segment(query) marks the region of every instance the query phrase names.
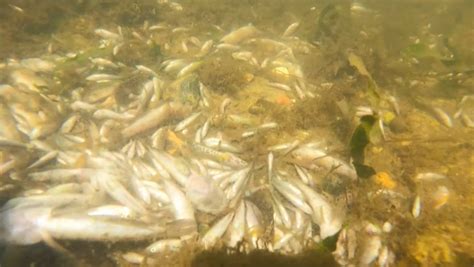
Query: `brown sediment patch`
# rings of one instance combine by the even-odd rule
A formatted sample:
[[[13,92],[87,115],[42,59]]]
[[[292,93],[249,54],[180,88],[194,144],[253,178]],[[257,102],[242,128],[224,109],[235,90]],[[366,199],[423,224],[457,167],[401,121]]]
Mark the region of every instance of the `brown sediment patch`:
[[[224,251],[215,251],[205,252],[196,256],[191,266],[196,267],[229,266],[286,266],[338,266],[330,254],[316,251],[307,251],[297,256],[289,256],[272,253],[263,250],[261,251],[256,251],[249,254],[236,253],[228,254]]]
[[[253,68],[245,62],[234,59],[228,55],[222,55],[207,59],[200,68],[198,72],[202,83],[208,87],[211,90],[220,94],[234,95],[248,83],[252,80],[253,74]]]

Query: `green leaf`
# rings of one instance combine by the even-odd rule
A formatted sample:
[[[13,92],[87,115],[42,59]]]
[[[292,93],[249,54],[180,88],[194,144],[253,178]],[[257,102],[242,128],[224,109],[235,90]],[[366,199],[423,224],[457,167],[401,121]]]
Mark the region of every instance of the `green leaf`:
[[[323,246],[331,252],[335,250],[336,248],[337,243],[340,232],[339,230],[339,232],[332,236],[330,236],[326,238],[323,240],[322,241]]]
[[[370,166],[364,165],[365,157],[365,148],[371,141],[372,132],[379,127],[374,127],[379,119],[375,116],[371,115],[367,115],[360,118],[360,123],[355,130],[351,138],[350,144],[350,148],[351,156],[353,160],[353,164],[355,168],[358,175],[363,178],[367,178],[374,174],[375,174],[375,170]]]

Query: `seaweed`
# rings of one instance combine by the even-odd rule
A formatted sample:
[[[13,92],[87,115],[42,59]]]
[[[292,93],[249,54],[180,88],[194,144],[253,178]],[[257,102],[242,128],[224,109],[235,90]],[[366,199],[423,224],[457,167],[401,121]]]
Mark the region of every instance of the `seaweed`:
[[[234,59],[229,56],[218,56],[215,58],[210,58],[206,60],[198,71],[200,79],[209,89],[220,94],[234,95],[249,82],[249,76],[253,71],[252,67],[244,62]]]
[[[350,153],[353,161],[352,163],[354,166],[359,177],[367,178],[375,174],[376,172],[372,167],[364,164],[365,158],[365,149],[370,142],[371,131],[375,128],[374,126],[378,119],[374,116],[370,115],[367,115],[360,118],[360,123],[355,130],[351,138],[350,145]]]

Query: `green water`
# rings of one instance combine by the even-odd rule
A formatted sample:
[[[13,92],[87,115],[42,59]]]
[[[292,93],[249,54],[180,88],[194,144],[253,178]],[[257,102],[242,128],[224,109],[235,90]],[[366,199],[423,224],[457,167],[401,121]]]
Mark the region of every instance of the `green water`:
[[[244,147],[243,158],[264,164],[268,146],[309,139],[320,141],[333,153],[348,161],[353,157],[359,176],[357,181],[333,181],[329,174],[321,173],[322,181],[318,186],[345,206],[344,228],[370,222],[379,226],[388,221],[394,226],[391,232],[383,235],[383,244],[388,246],[395,255],[393,266],[472,266],[474,262],[474,207],[474,69],[474,1],[416,1],[284,1],[276,0],[218,1],[211,0],[179,1],[179,5],[154,1],[73,0],[69,1],[16,1],[2,0],[0,7],[0,84],[11,83],[9,64],[16,59],[73,55],[57,64],[52,85],[43,94],[69,97],[71,89],[87,86],[81,78],[82,68],[90,62],[89,58],[104,57],[131,67],[142,65],[161,72],[160,63],[171,58],[193,58],[190,54],[199,51],[190,41],[186,43],[191,52],[184,51],[182,41],[195,36],[202,43],[213,39],[215,46],[223,36],[240,27],[251,24],[260,31],[256,37],[277,40],[291,46],[293,55],[304,74],[304,79],[314,96],[300,99],[294,94],[272,93],[260,82],[262,77],[284,83],[291,77],[228,57],[212,54],[202,57],[195,76],[208,87],[216,100],[231,98],[231,111],[250,119],[241,125],[273,121],[278,123],[278,131],[259,134],[240,143]],[[127,251],[136,251],[147,246],[146,242],[107,244],[92,242],[58,241],[75,256],[64,256],[42,244],[26,247],[2,245],[1,266],[129,266],[120,256]],[[215,252],[197,252],[192,249],[158,260],[162,265],[205,266],[301,266],[338,266],[331,255],[336,244],[326,243],[313,244],[299,255],[285,256],[264,251],[249,255],[238,254],[226,255],[225,249]],[[94,30],[101,27],[116,33],[119,25],[128,41],[117,55],[111,57],[113,45],[101,47]],[[11,192],[0,192],[1,204],[25,191],[42,185],[32,184],[25,178],[16,181],[7,173],[0,175],[0,185],[13,184],[19,187]],[[250,44],[246,47],[260,63],[279,52],[273,45]],[[367,125],[355,115],[358,106],[370,106],[375,112],[369,116]],[[128,76],[123,88],[145,80],[128,69],[118,74]],[[422,181],[415,179],[419,173],[436,173],[447,177],[437,181]],[[224,120],[218,127],[229,130],[229,135],[235,135],[244,127]],[[149,42],[140,39],[152,34],[144,28],[159,24],[167,25],[167,30],[155,32]],[[422,199],[421,213],[416,219],[412,214],[413,201],[418,196]],[[288,26],[296,21],[300,25],[287,37],[281,37]],[[195,101],[196,92],[185,91],[186,101]],[[1,150],[0,160],[6,162],[11,151]],[[170,80],[171,97],[179,91]],[[448,189],[448,196],[437,194],[440,187]],[[396,196],[386,196],[379,190],[391,190]],[[127,96],[119,94],[116,101],[121,104]],[[379,120],[385,126],[383,134],[378,127]],[[263,176],[265,171],[259,168],[255,176]],[[118,148],[112,144],[104,147],[113,150]],[[260,195],[256,194],[252,200],[257,201]],[[449,117],[447,121],[439,111]]]

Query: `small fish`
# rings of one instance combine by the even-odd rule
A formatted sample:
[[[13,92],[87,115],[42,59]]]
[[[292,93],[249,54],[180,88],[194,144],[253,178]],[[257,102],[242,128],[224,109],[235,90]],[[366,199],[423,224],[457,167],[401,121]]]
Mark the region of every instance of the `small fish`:
[[[195,152],[208,157],[222,163],[230,166],[239,168],[244,167],[248,165],[245,161],[241,159],[232,153],[227,152],[223,152],[198,144],[194,144],[193,143],[192,148]]]
[[[8,161],[0,164],[0,176],[8,172],[14,168],[16,164],[16,161],[13,159],[12,159]]]
[[[232,53],[232,57],[237,60],[241,60],[243,61],[250,62],[252,60],[253,56],[253,54],[249,51],[238,51],[240,52],[236,52]]]
[[[414,218],[418,218],[421,212],[421,201],[420,196],[417,195],[413,203],[412,210],[412,214]]]
[[[212,40],[207,40],[202,46],[199,53],[195,55],[198,57],[202,57],[208,54],[213,46],[214,45],[214,41]]]
[[[113,47],[113,55],[116,56],[117,56],[120,51],[120,50],[123,46],[125,44],[121,43],[116,45]]]
[[[433,111],[438,121],[445,126],[449,128],[451,128],[453,127],[453,123],[451,118],[450,117],[446,112],[439,108],[433,108]]]
[[[134,252],[128,252],[124,254],[123,253],[122,258],[128,262],[128,263],[141,265],[145,260],[145,256],[141,254]]]
[[[445,205],[448,201],[449,199],[450,193],[447,187],[445,186],[439,186],[433,194],[432,198],[434,203],[434,209],[438,209]]]
[[[134,191],[139,198],[145,203],[149,205],[151,204],[151,196],[149,191],[147,188],[144,184],[142,180],[141,180],[137,177],[133,175],[132,175],[130,179],[131,181],[130,183]]]
[[[240,46],[231,44],[221,43],[216,46],[217,50],[224,50],[231,51],[235,51],[240,49]]]
[[[121,218],[130,218],[136,214],[129,208],[125,206],[117,205],[104,205],[106,206],[101,206],[88,210],[87,213],[90,216],[107,216]]]
[[[178,72],[177,77],[178,78],[184,77],[185,76],[189,74],[194,72],[196,70],[201,66],[203,62],[199,61],[195,62],[193,62],[184,67]]]
[[[245,201],[246,209],[246,218],[247,238],[250,239],[249,241],[254,248],[260,249],[264,247],[263,240],[262,242],[261,237],[264,233],[264,228],[262,224],[262,219],[263,215],[256,205],[249,201]]]
[[[431,172],[427,172],[423,173],[420,173],[416,175],[415,180],[418,181],[434,181],[438,180],[447,179],[447,176],[446,176],[442,174]]]
[[[209,249],[215,246],[219,239],[223,236],[227,229],[233,218],[233,212],[229,213],[214,224],[204,235],[201,239],[200,242],[204,249]]]
[[[24,13],[24,9],[21,8],[17,6],[10,4],[8,4],[9,7],[16,11],[20,13]]]
[[[0,193],[2,193],[2,194],[6,192],[10,191],[16,188],[18,186],[16,186],[12,184],[5,184],[0,186]],[[0,165],[0,175],[4,174],[2,172],[2,165]]]
[[[181,47],[184,53],[188,53],[189,51],[189,49],[185,40],[184,39],[181,43]]]
[[[205,146],[227,152],[234,153],[240,153],[241,149],[222,139],[223,138],[213,137],[209,137],[204,139],[203,138],[202,142]]]
[[[52,151],[43,156],[35,162],[28,167],[27,168],[27,169],[31,169],[36,168],[43,165],[56,158],[58,155],[59,154],[58,151]]]
[[[201,41],[199,40],[200,39],[194,36],[190,36],[188,40],[189,42],[197,47],[201,47]]]
[[[304,212],[310,215],[313,213],[313,212],[311,208],[305,200],[301,191],[290,183],[282,180],[281,178],[276,178],[271,180],[273,185],[278,192],[282,194],[286,199],[296,207],[300,209]]]
[[[307,170],[301,167],[296,164],[294,164],[295,169],[298,175],[303,182],[304,183],[311,186],[313,183],[313,179]]]
[[[369,236],[365,242],[363,247],[362,249],[362,253],[360,257],[360,264],[363,266],[369,266],[372,262],[376,260],[382,247],[382,242],[380,236],[376,235],[374,236]]]
[[[168,195],[165,192],[162,186],[157,183],[152,181],[144,180],[143,182],[150,194],[152,198],[156,199],[157,200],[161,203],[165,204],[169,204],[170,203],[170,199]],[[165,179],[170,179],[167,177],[165,177]]]
[[[195,112],[188,117],[183,120],[177,124],[174,130],[175,132],[179,132],[185,129],[186,128],[196,120],[201,114],[201,112]]]
[[[291,87],[288,86],[288,85],[280,83],[272,82],[268,82],[267,84],[272,87],[289,92],[293,91],[292,90]]]
[[[70,106],[73,111],[81,111],[81,110],[89,112],[93,111],[97,109],[95,105],[86,102],[80,101],[76,101],[72,103],[71,106]]]
[[[222,43],[231,44],[237,44],[251,37],[255,36],[258,32],[258,31],[254,26],[250,25],[246,26],[244,26],[230,33],[225,36],[220,40]]]
[[[42,171],[40,172],[30,173],[29,176],[32,180],[37,181],[59,181],[64,182],[70,180],[77,177],[82,178],[86,177],[86,176],[95,174],[93,170],[91,169],[51,169],[53,170]]]
[[[27,145],[23,143],[18,141],[12,140],[2,137],[0,137],[0,147],[5,146],[9,146],[25,148],[27,147]]]
[[[261,130],[264,129],[274,129],[278,127],[278,124],[275,122],[267,122],[269,123],[265,123],[258,126],[257,129]]]
[[[94,32],[94,33],[102,38],[106,39],[115,40],[120,39],[120,35],[109,31],[104,29],[96,29]]]
[[[289,151],[285,153],[282,154],[286,154],[298,146],[300,142],[297,140],[295,140],[295,141],[287,143],[279,144],[271,146],[268,147],[268,151],[274,151],[272,152],[281,151]]]
[[[73,115],[64,122],[61,127],[60,130],[61,133],[68,133],[72,131],[72,130],[75,126],[80,117],[77,115]]]
[[[158,74],[156,72],[149,68],[145,66],[141,65],[136,65],[136,68],[141,71],[145,73],[146,73],[150,74],[154,76],[158,76]]]
[[[324,151],[315,147],[313,147],[306,145],[298,148],[292,152],[293,155],[296,160],[301,163],[300,165],[313,170],[316,166],[320,166],[333,171],[337,174],[351,179],[356,180],[358,176],[355,170],[352,166],[341,160],[334,157],[330,156]]]
[[[91,81],[100,82],[104,82],[113,80],[117,80],[121,78],[120,76],[111,74],[93,74],[86,77],[86,80]]]
[[[183,10],[183,6],[180,4],[176,2],[169,2],[169,4],[168,4],[171,9],[175,11],[181,11]]]
[[[296,83],[295,82],[294,87],[298,97],[302,100],[305,99],[306,95],[302,88]]]
[[[139,118],[127,127],[122,130],[122,135],[128,138],[143,132],[149,130],[158,126],[167,120],[172,119],[177,119],[181,118],[188,113],[188,109],[180,103],[168,102],[150,111],[143,116]]]
[[[172,208],[174,215],[175,220],[187,220],[195,222],[194,208],[190,201],[177,185],[171,181],[163,180],[163,184],[165,192],[166,192],[170,199],[172,204]]]
[[[200,81],[199,86],[199,87],[201,99],[202,102],[205,107],[209,107],[210,106],[208,98],[206,91],[206,88]]]
[[[268,171],[268,178],[271,179],[272,179],[273,168],[274,156],[272,152],[271,151],[268,155],[267,159]]]
[[[52,195],[53,194],[80,194],[83,192],[84,186],[80,184],[72,182],[73,183],[64,183],[53,187],[48,189],[46,192],[46,194]]]
[[[288,37],[294,34],[299,26],[300,24],[299,22],[295,22],[295,23],[290,24],[287,28],[282,35],[284,37]]]
[[[248,166],[250,167],[243,168],[233,174],[231,179],[235,182],[227,188],[225,192],[226,192],[227,199],[232,200],[236,197],[242,193],[242,191],[250,176],[249,174],[253,167],[254,166]],[[233,206],[232,203],[228,206]]]
[[[235,214],[231,224],[230,224],[228,228],[227,233],[229,237],[227,243],[228,247],[235,247],[241,242],[244,237],[245,233],[246,219],[246,210],[244,201],[241,201],[235,212]]]
[[[98,109],[93,113],[93,117],[96,119],[102,120],[105,119],[105,120],[110,119],[116,120],[127,121],[133,119],[135,116],[131,114],[127,113],[118,113],[114,111],[106,109]]]
[[[463,113],[462,115],[461,113],[461,119],[463,123],[465,126],[470,128],[474,128],[474,121],[467,115]]]
[[[149,245],[145,250],[150,254],[154,254],[172,251],[178,251],[183,247],[184,243],[181,239],[163,239],[165,240],[160,240]]]
[[[119,66],[111,61],[107,59],[101,58],[90,58],[91,62],[96,65],[102,67],[118,68]]]
[[[281,198],[275,194],[272,194],[272,202],[274,209],[274,213],[273,215],[275,222],[278,222],[278,224],[283,224],[287,229],[291,229],[292,227],[292,223],[290,215],[285,207],[283,206]]]
[[[172,60],[167,60],[163,62],[161,64],[164,69],[165,72],[174,72],[180,70],[189,63],[187,60],[183,59],[170,59]]]
[[[250,137],[255,135],[256,133],[256,131],[254,130],[248,130],[250,131],[246,131],[241,134],[241,137],[244,138]]]

